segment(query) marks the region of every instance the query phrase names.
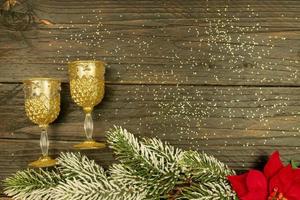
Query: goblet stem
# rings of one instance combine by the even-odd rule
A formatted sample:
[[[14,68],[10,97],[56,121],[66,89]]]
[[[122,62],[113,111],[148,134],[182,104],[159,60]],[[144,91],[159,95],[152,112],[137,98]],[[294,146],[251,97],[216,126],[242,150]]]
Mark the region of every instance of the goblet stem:
[[[49,143],[47,130],[47,126],[43,126],[42,128],[40,140],[40,146],[42,153],[43,157],[49,156],[48,155]]]
[[[86,113],[85,117],[84,126],[85,133],[88,140],[92,140],[93,130],[93,121],[91,113]]]

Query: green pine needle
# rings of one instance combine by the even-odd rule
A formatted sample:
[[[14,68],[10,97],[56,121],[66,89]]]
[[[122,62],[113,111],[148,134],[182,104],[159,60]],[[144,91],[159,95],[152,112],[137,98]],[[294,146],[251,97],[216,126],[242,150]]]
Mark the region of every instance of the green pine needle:
[[[59,170],[66,176],[66,181],[60,183],[57,187],[53,188],[53,195],[54,199],[59,200],[67,200],[65,199],[80,200],[84,199],[93,200],[120,200],[125,197],[129,199],[136,200],[142,199],[146,195],[142,192],[138,193],[122,186],[118,185],[112,180],[107,176],[103,168],[98,165],[92,160],[89,159],[85,156],[83,156],[79,153],[62,153],[58,159],[58,163],[60,164]]]
[[[101,179],[106,178],[106,176],[103,168],[97,164],[96,164],[94,160],[92,160],[88,159],[86,155],[82,155],[79,153],[61,153],[58,159],[59,169],[66,179],[70,179],[75,177],[81,179],[79,178],[93,177],[93,179]]]
[[[228,183],[224,181],[220,181],[218,182],[210,182],[199,184],[192,184],[192,186],[188,187],[182,189],[182,195],[178,199],[199,200],[233,200],[237,199],[235,194]]]
[[[227,166],[211,156],[193,151],[182,151],[156,138],[138,140],[135,136],[119,126],[114,129],[109,131],[108,136],[108,142],[117,156],[118,163],[111,166],[109,171],[107,172],[100,166],[80,153],[61,153],[58,159],[59,166],[53,170],[37,170],[29,169],[18,172],[13,176],[4,180],[5,194],[19,200],[121,200],[125,199],[136,200],[184,199],[185,200],[234,200],[236,197],[225,177],[234,174]]]
[[[55,170],[48,171],[40,169],[36,170],[32,169],[28,169],[26,170],[17,172],[15,175],[4,180],[4,184],[3,184],[5,188],[4,193],[9,196],[13,196],[17,199],[36,200],[41,199],[46,200],[51,198],[50,192],[52,188],[59,184],[60,181],[63,180],[62,176]]]
[[[185,173],[190,175],[189,176],[196,182],[200,182],[217,181],[220,179],[226,179],[226,177],[230,175],[234,175],[234,171],[229,169],[226,165],[215,158],[204,153],[199,153],[195,151],[187,151],[183,153],[181,158],[180,163]]]
[[[113,165],[110,170],[112,176],[122,184],[127,186],[134,185],[138,188],[141,188],[146,191],[149,191],[148,196],[158,197],[161,195],[167,194],[175,185],[180,175],[181,169],[177,163],[179,159],[181,151],[157,139],[144,139],[143,141],[139,141],[135,136],[126,130],[116,126],[115,129],[110,131],[108,135],[108,142],[117,156],[117,159],[122,163],[119,165]]]

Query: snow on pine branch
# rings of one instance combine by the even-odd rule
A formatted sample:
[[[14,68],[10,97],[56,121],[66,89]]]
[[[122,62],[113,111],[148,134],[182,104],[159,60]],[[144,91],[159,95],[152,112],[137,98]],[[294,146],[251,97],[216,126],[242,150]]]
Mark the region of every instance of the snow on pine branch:
[[[59,184],[60,181],[63,180],[62,176],[57,171],[53,170],[47,171],[40,169],[36,170],[32,169],[28,169],[26,170],[17,172],[15,175],[4,180],[4,184],[3,184],[5,188],[4,193],[9,196],[14,196],[15,199],[38,200],[51,200],[52,198],[51,194],[52,188]]]
[[[211,156],[193,151],[183,151],[155,138],[145,138],[140,140],[126,130],[116,126],[115,129],[110,130],[107,135],[109,144],[117,156],[118,163],[112,165],[108,171],[106,171],[92,160],[79,153],[61,153],[58,159],[59,166],[53,170],[26,170],[18,172],[13,176],[5,180],[5,194],[12,196],[17,200],[66,200],[70,199],[75,200],[121,200],[125,199],[136,200],[184,199],[204,200],[234,200],[235,196],[226,179],[227,175],[235,174],[227,166]]]
[[[138,187],[142,188],[146,191],[150,191],[148,195],[153,196],[168,192],[174,187],[180,175],[181,169],[178,163],[180,157],[181,151],[157,139],[145,139],[141,141],[137,139],[134,135],[125,130],[120,127],[116,127],[108,133],[108,142],[110,146],[114,150],[121,165],[113,165],[110,170],[112,176],[123,184],[128,186],[134,184]]]
[[[213,181],[217,181],[220,179],[225,179],[229,175],[233,175],[234,171],[228,168],[228,166],[218,160],[214,157],[208,155],[204,153],[199,153],[195,151],[187,151],[182,154],[181,153],[181,158],[180,162],[184,172],[190,175],[194,181],[206,181],[204,182]]]

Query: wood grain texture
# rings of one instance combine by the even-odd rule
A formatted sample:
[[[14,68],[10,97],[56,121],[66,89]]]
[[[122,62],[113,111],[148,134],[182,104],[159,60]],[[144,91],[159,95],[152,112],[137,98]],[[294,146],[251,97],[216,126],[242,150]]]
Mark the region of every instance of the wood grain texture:
[[[282,88],[270,87],[266,88],[248,87],[235,87],[171,86],[149,85],[107,85],[105,99],[94,111],[95,129],[95,135],[98,140],[105,141],[104,132],[114,125],[122,125],[138,136],[153,137],[158,137],[178,147],[185,149],[197,149],[216,156],[229,165],[237,169],[244,169],[257,166],[263,162],[257,156],[266,155],[276,149],[281,150],[284,158],[292,158],[297,160],[299,138],[300,88]],[[0,87],[1,111],[0,117],[2,121],[0,129],[4,152],[0,160],[3,172],[2,176],[19,168],[23,168],[29,160],[39,155],[38,141],[39,137],[39,128],[32,124],[25,115],[23,104],[23,93],[21,84],[5,84]],[[51,125],[49,137],[54,142],[52,148],[56,154],[62,150],[69,150],[74,143],[83,139],[83,112],[71,101],[68,85],[64,84],[62,97],[62,111],[57,121]],[[104,159],[108,163],[112,161],[105,152],[99,151],[97,159]],[[16,159],[20,161],[14,166],[8,168]],[[283,99],[288,99],[287,104],[282,105]],[[235,100],[239,95],[239,101]],[[256,99],[262,99],[259,103]]]
[[[17,82],[32,76],[44,75],[57,77],[67,82],[66,60],[82,59],[91,58],[90,54],[95,53],[96,58],[105,60],[108,64],[107,82],[128,84],[137,83],[180,84],[246,85],[299,85],[298,71],[299,63],[300,32],[299,13],[300,6],[298,1],[232,1],[228,4],[212,1],[208,4],[204,1],[191,1],[187,2],[173,1],[162,2],[140,1],[131,1],[124,3],[112,1],[88,1],[84,2],[70,1],[38,1],[34,3],[40,17],[51,19],[56,24],[52,26],[39,26],[24,32],[11,32],[2,28],[0,32],[0,63],[1,67],[0,82]],[[243,55],[245,59],[234,64],[228,62],[238,56],[231,57],[227,51],[225,61],[209,62],[210,55],[201,55],[205,52],[209,54],[209,47],[207,43],[212,35],[205,33],[210,24],[204,19],[227,21],[223,16],[219,16],[220,12],[224,11],[226,5],[230,6],[227,11],[229,16],[236,15],[239,19],[235,24],[236,28],[227,30],[232,41],[216,41],[217,45],[223,46],[230,45],[234,48],[249,40],[248,36],[258,42],[253,46],[252,51],[261,53],[249,56],[246,52],[238,51],[238,55]],[[254,62],[260,62],[266,67],[256,67]],[[211,49],[211,54],[220,54],[217,49]],[[249,16],[253,12],[259,16],[253,17]],[[248,26],[249,30],[239,30]],[[257,30],[250,27],[257,25]],[[90,42],[92,38],[96,38],[94,42]],[[247,10],[248,4],[252,10]],[[209,63],[208,67],[203,63]],[[240,37],[245,39],[236,40]]]
[[[50,129],[51,154],[57,156],[60,151],[72,151],[72,145],[83,139],[83,112],[73,102],[69,93],[67,70],[68,60],[97,58],[107,62],[105,99],[95,109],[93,115],[95,122],[95,139],[105,142],[105,132],[114,125],[121,125],[140,137],[157,137],[177,147],[202,151],[214,155],[234,169],[243,170],[253,167],[261,167],[271,152],[276,149],[280,150],[284,161],[294,160],[299,161],[300,127],[300,80],[299,76],[300,38],[300,0],[250,0],[219,1],[215,0],[205,1],[194,0],[186,1],[151,1],[114,1],[38,0],[32,2],[39,18],[52,20],[55,24],[51,26],[35,25],[26,31],[10,31],[0,24],[0,180],[20,169],[24,169],[28,163],[39,156],[39,129],[29,121],[24,112],[24,102],[21,81],[32,76],[46,76],[59,78],[63,81],[61,114]],[[233,22],[233,28],[229,27],[226,36],[232,41],[222,41],[222,34],[216,35],[205,32],[210,30],[209,21],[216,27],[217,21],[226,22],[225,14],[229,16],[236,16],[239,20]],[[113,153],[107,148],[103,150],[83,152],[105,167],[114,162]],[[212,55],[225,57],[215,61]],[[231,48],[235,48],[233,55],[227,50]],[[252,45],[249,41],[257,42]]]

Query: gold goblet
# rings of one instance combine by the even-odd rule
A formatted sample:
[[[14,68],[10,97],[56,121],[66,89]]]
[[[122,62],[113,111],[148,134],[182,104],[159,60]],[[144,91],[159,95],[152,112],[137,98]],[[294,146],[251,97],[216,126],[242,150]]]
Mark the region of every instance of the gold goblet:
[[[85,61],[76,61],[69,63],[68,70],[69,68],[70,89],[71,95],[76,104],[82,107],[85,113],[84,129],[85,131],[86,139],[84,142],[74,145],[75,148],[82,149],[97,149],[106,147],[104,143],[97,142],[92,138],[93,132],[93,124],[92,113],[94,106],[98,104],[102,101],[104,94],[104,76],[105,70],[104,63],[100,61],[87,60]]]
[[[39,125],[42,130],[40,140],[40,147],[42,152],[42,156],[38,160],[33,162],[28,165],[34,167],[48,167],[56,165],[56,160],[51,158],[48,154],[49,144],[48,136],[47,131],[48,125],[56,119],[59,114],[60,110],[60,81],[55,79],[47,78],[33,78],[25,81],[24,80],[25,103],[25,108],[26,114],[32,122]]]

